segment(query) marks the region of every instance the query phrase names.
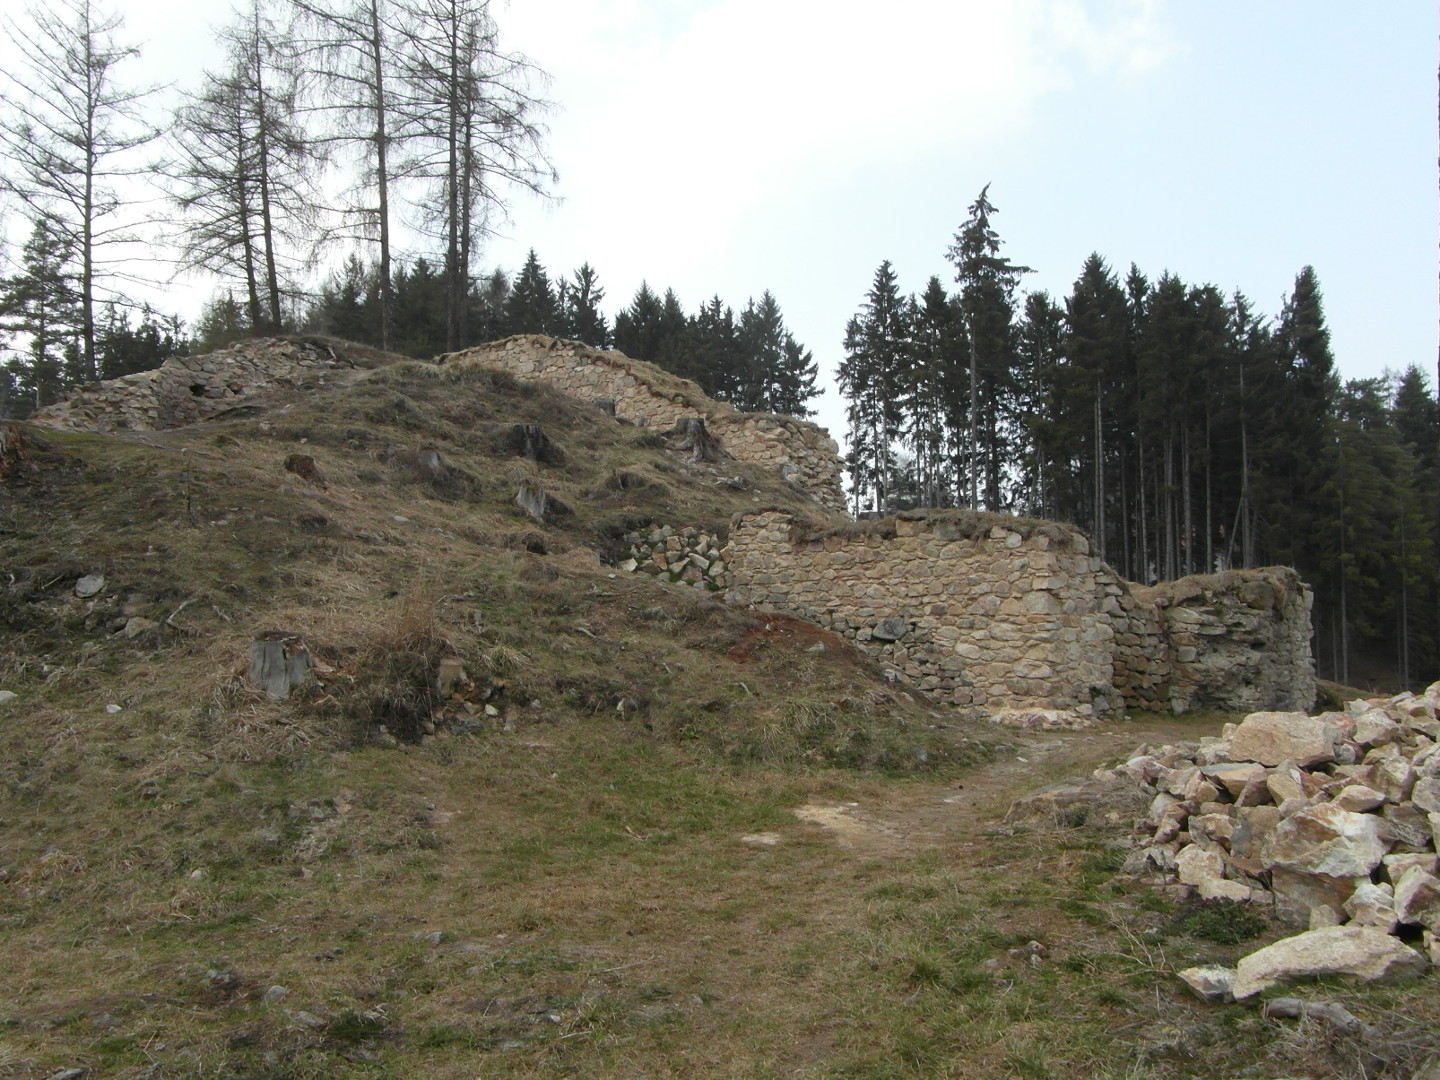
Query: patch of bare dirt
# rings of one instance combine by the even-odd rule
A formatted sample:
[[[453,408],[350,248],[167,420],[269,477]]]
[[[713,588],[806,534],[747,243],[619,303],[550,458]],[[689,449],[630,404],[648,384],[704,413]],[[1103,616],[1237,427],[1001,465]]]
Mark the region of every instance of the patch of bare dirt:
[[[808,803],[792,811],[799,820],[825,830],[840,847],[869,856],[910,856],[925,849],[966,847],[1001,825],[1009,807],[1017,799],[1044,786],[1068,779],[1088,779],[1095,768],[1125,756],[1142,744],[1171,743],[1219,733],[1218,722],[1209,726],[1192,721],[1159,719],[1136,722],[1122,721],[1080,732],[1018,733],[1011,739],[1013,750],[986,764],[975,766],[960,780],[944,785],[893,785],[876,789],[876,796],[845,803]]]

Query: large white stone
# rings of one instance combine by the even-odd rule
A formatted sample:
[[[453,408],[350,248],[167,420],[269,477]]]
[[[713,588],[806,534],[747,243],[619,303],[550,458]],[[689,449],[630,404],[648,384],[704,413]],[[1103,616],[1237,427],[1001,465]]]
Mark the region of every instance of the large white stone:
[[[1279,941],[1245,957],[1238,964],[1232,992],[1236,1000],[1242,1000],[1287,979],[1329,975],[1348,975],[1364,982],[1385,981],[1418,976],[1430,966],[1427,958],[1378,928],[1360,926],[1338,926],[1309,931]]]
[[[1365,785],[1353,784],[1345,787],[1335,797],[1332,804],[1343,809],[1354,812],[1363,812],[1377,808],[1385,802],[1385,795]]]
[[[1246,761],[1275,766],[1288,759],[1300,766],[1305,767],[1334,760],[1334,747],[1342,734],[1333,725],[1300,712],[1256,712],[1248,715],[1236,729],[1230,740],[1231,757],[1237,761]]]
[[[1260,855],[1266,866],[1343,878],[1367,877],[1387,852],[1388,846],[1380,837],[1380,821],[1373,815],[1356,813],[1328,804],[1304,808],[1281,821],[1266,839]]]
[[[1413,866],[1404,872],[1395,886],[1394,904],[1397,917],[1401,922],[1423,925],[1432,930],[1440,930],[1440,879],[1418,866]]]
[[[1202,767],[1202,773],[1225,788],[1232,797],[1239,795],[1251,781],[1263,781],[1266,775],[1264,767],[1258,764],[1249,762],[1227,762]]]
[[[1398,922],[1394,905],[1393,889],[1389,884],[1378,885],[1368,882],[1361,882],[1343,906],[1353,925],[1376,927],[1388,933],[1392,933]]]
[[[1419,808],[1429,813],[1435,813],[1440,812],[1440,777],[1423,777],[1415,782],[1411,796],[1413,803]]]
[[[1207,881],[1223,878],[1224,866],[1223,854],[1217,849],[1204,847],[1198,844],[1190,844],[1181,849],[1176,857],[1176,868],[1178,877],[1181,883],[1198,886]]]

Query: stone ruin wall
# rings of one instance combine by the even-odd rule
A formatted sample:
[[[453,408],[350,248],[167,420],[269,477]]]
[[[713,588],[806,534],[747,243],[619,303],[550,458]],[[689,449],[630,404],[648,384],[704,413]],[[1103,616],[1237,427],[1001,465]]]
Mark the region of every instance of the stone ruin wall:
[[[999,719],[1034,726],[1073,726],[1121,709],[1307,709],[1313,704],[1315,687],[1310,651],[1309,593],[1290,569],[1235,571],[1147,589],[1125,583],[1091,551],[1083,534],[1058,524],[969,515],[909,513],[879,522],[814,531],[784,511],[764,511],[737,516],[722,554],[728,599],[769,606],[808,618],[845,637],[941,701],[982,709]]]
[[[1266,569],[1193,576],[1151,587],[1129,584],[1117,618],[1117,684],[1127,684],[1127,697],[1136,707],[1173,709],[1212,708],[1225,711],[1306,710],[1315,702],[1316,686],[1311,650],[1311,593],[1292,567],[1271,567]]]
[[[816,534],[788,514],[767,510],[737,517],[726,544],[695,530],[631,537],[634,568],[810,618],[851,640],[939,699],[988,711],[1026,713],[1053,724],[1130,708],[1235,710],[1306,709],[1314,700],[1308,591],[1292,570],[1234,571],[1147,588],[1124,583],[1092,553],[1080,532],[1051,523],[996,518],[977,531],[974,515],[912,513],[861,526],[846,524]],[[713,437],[737,460],[776,469],[831,512],[845,513],[838,449],[822,428],[790,418],[741,413],[706,398],[695,385],[617,353],[541,336],[523,336],[439,358],[441,363],[482,363],[548,383],[583,400],[613,400],[618,418],[667,430],[683,417],[702,417]],[[245,341],[202,356],[173,358],[158,369],[91,386],[30,418],[41,425],[92,431],[168,429],[215,418],[268,389],[314,387],[356,364],[321,340],[276,338]]]
[[[161,367],[84,387],[65,402],[39,409],[29,420],[41,425],[87,431],[164,430],[208,420],[244,403],[252,394],[278,387],[308,387],[324,384],[328,372],[351,369],[356,366],[321,341],[271,338],[243,341],[208,354],[170,358]]]
[[[826,508],[842,514],[846,511],[839,447],[821,427],[790,417],[740,412],[706,397],[699,387],[647,363],[630,359],[619,352],[598,350],[578,342],[555,339],[541,335],[520,335],[437,358],[441,364],[477,364],[500,368],[524,380],[542,381],[581,400],[613,402],[616,418],[638,425],[670,430],[682,418],[704,418],[707,430],[727,453],[743,463],[774,469]]]

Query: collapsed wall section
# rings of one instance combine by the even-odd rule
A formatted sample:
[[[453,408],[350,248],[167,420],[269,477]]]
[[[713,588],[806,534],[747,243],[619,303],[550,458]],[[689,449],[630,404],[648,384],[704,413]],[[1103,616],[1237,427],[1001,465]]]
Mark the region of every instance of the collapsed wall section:
[[[257,392],[278,388],[297,388],[322,385],[328,372],[352,368],[356,365],[320,340],[271,338],[247,340],[204,355],[170,358],[159,368],[87,386],[66,401],[38,410],[29,420],[50,427],[103,432],[118,430],[165,430],[208,420],[235,407]]]
[[[1202,707],[1231,711],[1308,708],[1314,701],[1315,683],[1310,651],[1310,594],[1292,569],[1271,568],[1189,578],[1148,589],[1125,583],[1091,551],[1084,535],[1063,525],[965,512],[916,512],[878,521],[818,530],[783,511],[767,510],[736,516],[722,557],[729,600],[770,606],[810,619],[849,639],[939,700],[981,709],[1003,721],[1066,727],[1125,707],[1180,711]]]
[[[936,698],[958,705],[980,707],[991,713],[1008,710],[1061,712],[1083,719],[1122,706],[1113,689],[1113,629],[1106,614],[1122,593],[1079,533],[1059,525],[973,514],[905,514],[883,521],[814,532],[781,510],[737,516],[724,554],[733,600],[771,605],[806,617],[852,640]]]
[[[437,363],[493,365],[525,380],[542,381],[582,400],[612,403],[617,418],[637,425],[670,429],[682,418],[703,418],[708,431],[727,454],[745,463],[774,469],[830,511],[845,513],[846,507],[842,484],[843,465],[836,442],[821,427],[795,418],[766,414],[744,413],[708,398],[696,384],[615,351],[594,349],[580,342],[560,340],[541,335],[521,335],[438,357]]]
[[[1150,637],[1141,662],[1132,671],[1142,677],[1126,688],[1136,707],[1167,707],[1178,713],[1193,708],[1211,708],[1224,711],[1309,710],[1317,694],[1311,651],[1313,595],[1291,567],[1271,567],[1188,577],[1150,587],[1131,585],[1128,590],[1127,631],[1142,623]],[[1124,664],[1117,656],[1117,677]],[[1148,628],[1158,627],[1158,639]]]

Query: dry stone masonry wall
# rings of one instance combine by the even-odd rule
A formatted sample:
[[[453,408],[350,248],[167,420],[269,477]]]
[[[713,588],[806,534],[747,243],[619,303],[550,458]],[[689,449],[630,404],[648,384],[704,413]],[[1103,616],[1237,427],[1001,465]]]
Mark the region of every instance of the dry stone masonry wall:
[[[1306,708],[1313,702],[1315,683],[1309,655],[1309,593],[1289,569],[1233,572],[1172,583],[1164,589],[1143,590],[1122,581],[1093,552],[1080,532],[1052,523],[957,512],[907,513],[882,521],[817,530],[783,511],[770,510],[737,516],[722,556],[727,596],[734,601],[772,606],[810,619],[850,639],[937,699],[982,709],[1001,722],[1048,727],[1077,726],[1120,708]]]
[[[1209,708],[1230,711],[1310,708],[1316,687],[1311,658],[1310,605],[1314,597],[1292,568],[1274,567],[1259,571],[1238,571],[1189,577],[1151,587],[1128,585],[1115,621],[1117,633],[1117,687],[1134,707],[1174,709]]]
[[[581,400],[613,403],[617,418],[638,425],[668,429],[684,418],[701,418],[722,449],[738,461],[774,469],[830,511],[846,512],[838,444],[819,426],[789,417],[744,413],[707,398],[697,385],[614,351],[596,350],[580,342],[560,340],[540,335],[521,335],[440,357],[441,364],[475,364],[498,367],[522,379],[545,382]]]
[[[242,403],[255,392],[280,387],[303,387],[323,384],[328,373],[355,367],[321,341],[273,338],[248,340],[205,355],[170,358],[159,368],[88,386],[64,402],[41,409],[30,418],[33,422],[52,427],[101,432],[117,430],[165,430],[208,420]]]
[[[1291,570],[1236,571],[1145,588],[1124,583],[1092,552],[1082,533],[1051,523],[960,512],[918,512],[856,525],[846,516],[838,448],[821,427],[791,418],[743,413],[706,398],[696,385],[615,352],[530,334],[440,357],[438,363],[486,365],[546,383],[584,400],[612,402],[618,419],[666,430],[698,417],[721,449],[739,461],[774,469],[826,509],[833,528],[817,527],[782,511],[757,511],[736,517],[725,545],[709,531],[662,527],[631,535],[626,567],[809,618],[848,638],[940,700],[982,709],[999,720],[1031,726],[1076,726],[1121,708],[1305,709],[1314,699],[1308,591]],[[245,341],[206,355],[171,359],[158,369],[93,386],[31,417],[39,424],[93,431],[168,429],[217,417],[266,389],[316,386],[355,363],[324,340],[276,338]]]

